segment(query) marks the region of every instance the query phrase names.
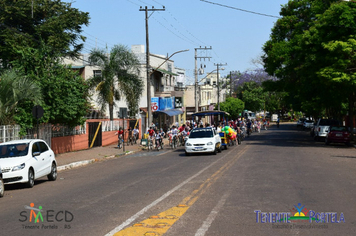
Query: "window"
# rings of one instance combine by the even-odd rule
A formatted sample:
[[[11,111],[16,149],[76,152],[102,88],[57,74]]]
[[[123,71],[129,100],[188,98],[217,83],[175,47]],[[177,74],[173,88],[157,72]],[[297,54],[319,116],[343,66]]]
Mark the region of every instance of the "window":
[[[210,85],[211,81],[210,78],[207,78],[206,80],[206,84],[209,85]]]
[[[93,70],[93,73],[94,77],[101,77],[102,75],[102,74],[101,70]]]
[[[43,142],[41,142],[37,143],[39,144],[41,151],[41,153],[45,152],[49,150],[47,145]]]
[[[32,154],[36,152],[39,152],[40,151],[38,146],[37,143],[34,143],[32,147]]]

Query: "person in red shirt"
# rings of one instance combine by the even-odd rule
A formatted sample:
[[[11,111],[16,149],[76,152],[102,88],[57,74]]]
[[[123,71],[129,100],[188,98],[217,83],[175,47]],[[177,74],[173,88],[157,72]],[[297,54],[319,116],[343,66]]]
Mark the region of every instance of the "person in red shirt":
[[[149,136],[152,138],[152,137],[155,133],[154,129],[151,127],[150,128],[148,131]]]
[[[179,132],[181,132],[185,130],[185,126],[187,125],[184,124],[178,128]]]
[[[115,134],[116,135],[118,135],[118,147],[120,147],[120,138],[123,139],[124,130],[123,130],[121,126],[119,129]]]

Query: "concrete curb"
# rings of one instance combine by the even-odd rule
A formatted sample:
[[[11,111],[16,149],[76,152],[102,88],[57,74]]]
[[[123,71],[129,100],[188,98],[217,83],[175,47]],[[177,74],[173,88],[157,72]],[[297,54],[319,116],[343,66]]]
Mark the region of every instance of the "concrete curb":
[[[96,159],[92,159],[81,161],[75,162],[68,164],[60,166],[57,167],[57,172],[58,172],[71,169],[88,165],[92,163],[101,161],[109,159],[112,159],[126,155],[132,154],[136,152],[134,151],[127,151],[127,152],[120,154],[118,154]]]

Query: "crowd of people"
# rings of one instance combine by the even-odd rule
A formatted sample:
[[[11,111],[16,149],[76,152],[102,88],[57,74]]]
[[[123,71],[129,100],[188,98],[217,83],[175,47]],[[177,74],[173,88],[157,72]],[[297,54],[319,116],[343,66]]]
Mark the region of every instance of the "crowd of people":
[[[237,118],[239,119],[227,121],[223,121],[213,124],[205,123],[201,120],[198,122],[192,122],[188,121],[184,124],[179,125],[176,123],[172,125],[165,130],[162,128],[157,128],[157,126],[152,123],[145,133],[148,135],[148,139],[157,146],[158,145],[163,149],[163,139],[168,138],[169,143],[175,142],[183,146],[186,138],[189,134],[191,130],[195,128],[199,128],[210,127],[216,129],[217,132],[220,132],[227,126],[233,129],[237,133],[236,138],[236,143],[240,143],[241,140],[245,137],[251,135],[252,132],[259,132],[263,129],[267,130],[269,124],[269,120],[263,119],[258,119],[252,120],[241,118]],[[128,138],[131,138],[135,140],[139,140],[139,131],[136,126],[133,130],[130,126],[126,131],[125,131],[120,127],[118,132],[114,134],[118,134],[119,143],[120,145],[120,140],[124,140],[123,139],[124,132],[128,133]]]

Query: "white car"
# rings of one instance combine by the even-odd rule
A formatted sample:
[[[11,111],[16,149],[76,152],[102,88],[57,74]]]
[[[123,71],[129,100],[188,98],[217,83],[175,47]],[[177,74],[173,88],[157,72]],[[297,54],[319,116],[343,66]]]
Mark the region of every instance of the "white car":
[[[34,186],[35,180],[44,176],[47,176],[49,180],[55,181],[57,177],[57,165],[54,153],[44,140],[36,139],[25,139],[23,140],[16,140],[0,144],[0,162],[3,178],[5,184],[24,183],[31,188]]]
[[[319,140],[322,138],[326,138],[330,126],[338,126],[339,124],[340,123],[336,120],[332,119],[319,119],[315,126],[314,131],[314,140]]]
[[[185,153],[187,156],[194,153],[212,153],[216,155],[217,152],[221,152],[221,139],[219,135],[214,128],[196,128],[192,130],[191,130],[188,138],[185,144]]]
[[[314,121],[312,120],[305,120],[303,124],[303,130],[306,129],[310,129],[314,127]]]

